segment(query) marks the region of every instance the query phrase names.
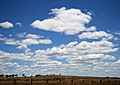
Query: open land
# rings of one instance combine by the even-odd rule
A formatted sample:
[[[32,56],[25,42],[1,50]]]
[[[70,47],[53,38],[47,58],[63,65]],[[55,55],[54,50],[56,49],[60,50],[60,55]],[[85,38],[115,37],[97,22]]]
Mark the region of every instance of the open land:
[[[120,78],[102,77],[88,77],[72,76],[39,76],[35,77],[0,77],[0,85],[120,85]]]

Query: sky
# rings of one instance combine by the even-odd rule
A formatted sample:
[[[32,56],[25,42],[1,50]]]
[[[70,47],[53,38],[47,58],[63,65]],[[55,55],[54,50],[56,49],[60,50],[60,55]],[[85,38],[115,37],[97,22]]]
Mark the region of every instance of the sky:
[[[120,0],[11,0],[13,1],[7,0],[0,0],[0,74],[19,74],[17,75],[25,74],[29,76],[39,74],[43,75],[50,74],[55,74],[85,76],[96,76],[100,77],[102,76],[107,77],[105,76],[114,77],[120,77],[120,19],[120,6],[119,8]]]

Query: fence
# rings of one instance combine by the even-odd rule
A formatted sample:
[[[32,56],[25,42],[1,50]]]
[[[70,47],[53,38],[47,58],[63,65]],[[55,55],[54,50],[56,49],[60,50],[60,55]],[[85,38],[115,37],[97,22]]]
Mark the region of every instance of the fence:
[[[120,79],[108,79],[110,80],[106,79],[44,79],[34,78],[36,79],[32,78],[2,78],[4,79],[0,79],[0,85],[120,85]]]

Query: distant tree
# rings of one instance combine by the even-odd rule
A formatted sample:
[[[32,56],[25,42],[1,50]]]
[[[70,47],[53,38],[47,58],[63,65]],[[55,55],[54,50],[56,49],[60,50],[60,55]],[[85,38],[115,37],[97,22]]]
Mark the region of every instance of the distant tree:
[[[0,77],[4,77],[3,73],[2,75],[1,73]]]
[[[5,77],[9,77],[9,75],[5,75]]]
[[[58,75],[61,76],[61,74]]]
[[[26,77],[25,74],[22,74],[22,77]]]
[[[36,74],[38,75],[34,75],[37,77],[42,76],[40,74]]]
[[[17,77],[17,74],[14,74],[15,77]]]

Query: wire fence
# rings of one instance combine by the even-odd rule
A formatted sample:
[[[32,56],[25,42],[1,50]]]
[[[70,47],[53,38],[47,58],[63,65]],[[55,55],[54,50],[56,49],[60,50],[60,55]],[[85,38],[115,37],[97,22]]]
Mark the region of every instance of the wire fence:
[[[106,79],[43,79],[35,78],[37,79],[31,78],[4,78],[2,79],[1,77],[0,81],[0,85],[120,85],[120,79],[108,79],[110,80]]]

